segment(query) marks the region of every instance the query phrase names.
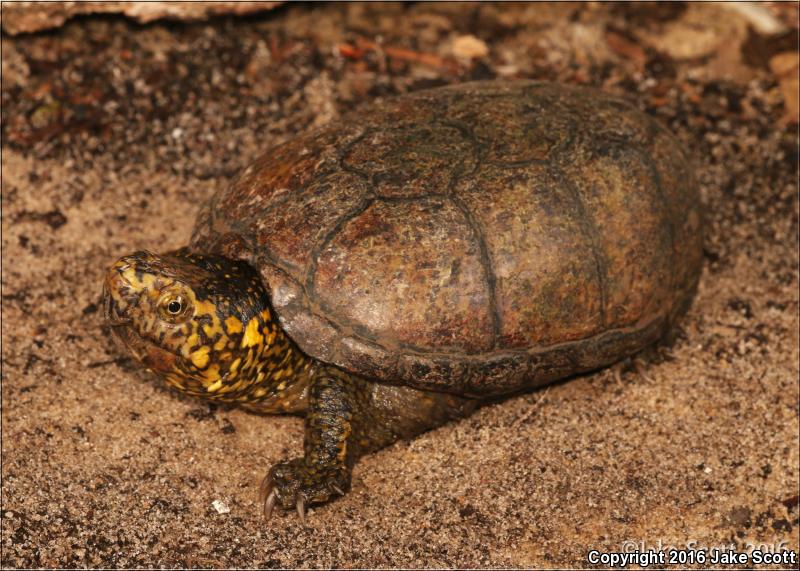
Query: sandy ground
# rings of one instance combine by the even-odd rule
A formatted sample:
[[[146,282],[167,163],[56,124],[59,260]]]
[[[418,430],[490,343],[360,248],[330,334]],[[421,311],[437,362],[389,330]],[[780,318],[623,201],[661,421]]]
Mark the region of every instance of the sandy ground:
[[[119,18],[79,19],[54,32],[3,40],[2,567],[81,566],[303,566],[451,567],[456,566],[585,566],[588,549],[611,551],[687,545],[798,548],[798,231],[796,101],[791,95],[797,33],[792,5],[772,14],[778,30],[725,6],[487,5],[290,5],[258,18],[215,20],[209,23],[136,25]],[[291,514],[280,514],[266,525],[259,517],[256,486],[271,463],[300,451],[302,428],[300,418],[260,417],[179,397],[116,351],[98,308],[102,272],[117,256],[140,247],[160,251],[186,243],[198,205],[258,153],[310,125],[321,124],[364,101],[429,86],[494,76],[543,78],[598,86],[627,96],[671,127],[695,157],[707,214],[706,266],[697,299],[664,361],[648,365],[646,376],[600,372],[485,408],[471,418],[369,456],[357,466],[350,495],[312,511],[305,527]],[[230,508],[220,514],[215,499]]]

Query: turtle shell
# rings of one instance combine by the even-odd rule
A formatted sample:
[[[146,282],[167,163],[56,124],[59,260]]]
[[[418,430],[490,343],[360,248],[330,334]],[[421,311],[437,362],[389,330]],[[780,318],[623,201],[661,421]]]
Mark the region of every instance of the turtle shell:
[[[420,91],[391,99],[273,148],[242,172],[230,186],[213,197],[200,215],[191,245],[194,250],[220,252],[249,261],[260,270],[283,328],[307,355],[372,379],[421,388],[484,396],[506,394],[607,365],[656,342],[688,307],[701,271],[702,228],[696,186],[680,145],[664,128],[626,102],[594,90],[539,82],[501,82],[491,81]]]

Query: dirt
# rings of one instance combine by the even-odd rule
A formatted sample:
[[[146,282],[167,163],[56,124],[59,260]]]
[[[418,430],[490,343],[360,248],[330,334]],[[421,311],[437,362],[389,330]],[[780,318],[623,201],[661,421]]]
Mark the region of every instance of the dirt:
[[[2,39],[2,248],[2,567],[92,566],[125,567],[368,567],[584,567],[588,552],[692,546],[798,550],[800,467],[798,313],[798,136],[787,65],[797,61],[796,7],[760,4],[756,16],[718,4],[455,5],[450,4],[291,4],[259,17],[213,19],[206,23],[137,25],[120,17],[78,18],[57,31]],[[262,417],[181,397],[140,369],[113,345],[99,309],[100,277],[117,256],[138,249],[166,250],[186,244],[198,206],[258,154],[312,125],[321,125],[364,102],[425,87],[493,77],[526,77],[597,86],[624,96],[663,121],[690,150],[701,185],[706,217],[705,268],[695,303],[678,331],[676,342],[640,373],[601,371],[483,408],[472,417],[376,453],[357,464],[351,494],[311,511],[305,526],[290,512],[263,523],[256,500],[258,482],[272,463],[300,451],[303,425],[298,417]]]

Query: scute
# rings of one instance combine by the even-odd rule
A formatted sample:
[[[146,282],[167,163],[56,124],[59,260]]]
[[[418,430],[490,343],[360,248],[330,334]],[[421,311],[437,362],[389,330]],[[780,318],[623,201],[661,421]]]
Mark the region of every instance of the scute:
[[[367,190],[367,184],[360,177],[348,172],[337,171],[313,179],[295,193],[288,195],[290,204],[285,204],[283,200],[272,200],[260,218],[248,218],[249,226],[247,232],[254,237],[258,248],[270,253],[272,257],[296,268],[306,268],[309,253],[339,221],[341,213],[357,209],[362,202]]]
[[[571,116],[573,111],[560,92],[552,90],[548,84],[532,84],[529,89],[533,96],[511,96],[503,93],[485,97],[478,104],[470,98],[463,99],[453,108],[454,118],[471,127],[477,139],[484,148],[483,162],[499,166],[510,166],[533,162],[544,163],[551,159],[553,153],[574,138],[574,123]]]
[[[656,342],[689,305],[700,273],[702,229],[696,186],[683,152],[667,131],[624,101],[592,90],[537,82],[492,81],[423,91],[391,99],[270,150],[203,209],[190,247],[244,258],[259,268],[284,329],[309,356],[384,382],[475,395],[507,394],[608,364]]]
[[[672,225],[668,223],[670,212],[668,200],[659,187],[658,177],[652,166],[652,161],[638,149],[627,145],[606,143],[600,148],[576,150],[570,155],[570,163],[562,168],[566,181],[576,189],[580,201],[592,220],[596,243],[596,251],[601,258],[604,302],[603,328],[623,327],[636,323],[643,317],[657,313],[661,307],[670,302],[673,259],[671,253],[673,236]]]
[[[499,319],[498,346],[503,349],[523,349],[585,338],[601,330],[603,306],[598,264],[594,256],[591,232],[575,195],[547,166],[534,163],[523,167],[482,170],[457,188],[455,194],[473,214],[483,232],[494,275],[496,304]]]
[[[320,251],[308,288],[337,323],[348,323],[362,337],[387,347],[410,350],[474,354],[491,350],[493,343],[492,320],[489,310],[489,290],[477,243],[465,214],[450,201],[438,197],[412,201],[374,201],[367,209],[345,223],[337,234]]]
[[[461,175],[475,168],[478,158],[478,150],[473,140],[456,125],[433,122],[427,125],[416,124],[387,130],[371,130],[351,146],[343,157],[342,166],[361,175],[370,182],[376,194],[381,197],[396,198],[424,197],[433,194],[444,194]]]

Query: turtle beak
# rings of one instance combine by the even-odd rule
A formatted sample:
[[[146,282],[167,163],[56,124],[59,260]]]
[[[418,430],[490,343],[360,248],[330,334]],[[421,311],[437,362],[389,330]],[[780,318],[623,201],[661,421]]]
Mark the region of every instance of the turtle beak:
[[[123,274],[131,265],[123,258],[112,266],[106,274],[103,285],[104,315],[108,323],[113,326],[120,326],[130,324],[132,320],[126,313],[138,304],[138,298],[130,284]]]
[[[105,317],[107,322],[113,327],[118,327],[128,325],[132,322],[132,319],[123,317],[120,313],[117,305],[109,295],[105,294],[105,299],[104,303],[105,309]]]

